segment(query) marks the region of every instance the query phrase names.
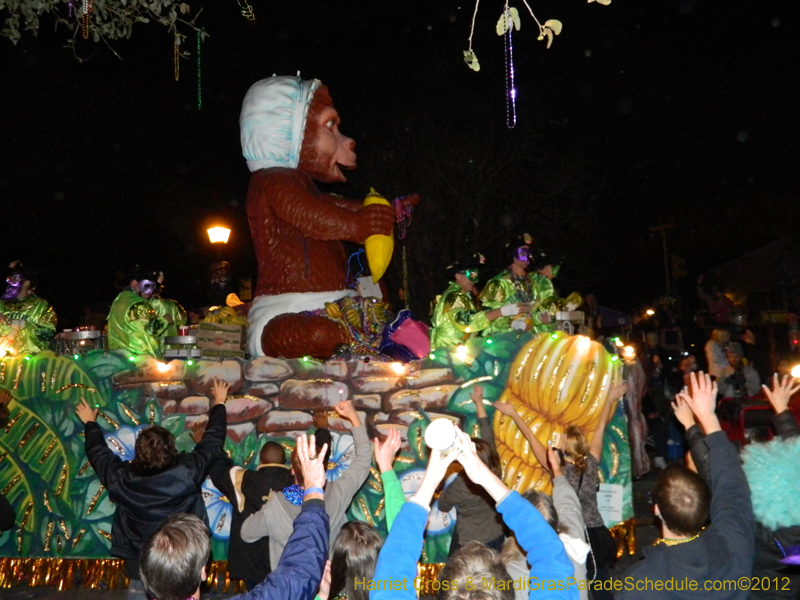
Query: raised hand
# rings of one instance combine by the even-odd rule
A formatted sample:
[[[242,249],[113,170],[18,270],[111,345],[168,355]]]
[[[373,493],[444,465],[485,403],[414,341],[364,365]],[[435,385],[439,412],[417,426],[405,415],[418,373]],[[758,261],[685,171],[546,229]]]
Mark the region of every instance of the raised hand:
[[[373,442],[374,446],[375,459],[381,473],[387,472],[392,470],[395,457],[401,445],[401,437],[398,428],[390,428],[385,440],[382,442],[376,437]]]
[[[785,411],[793,394],[800,390],[800,381],[786,374],[782,379],[776,372],[773,377],[772,387],[771,391],[766,385],[762,385],[763,391],[774,410],[776,414]]]
[[[89,422],[94,422],[99,412],[99,409],[91,407],[86,400],[82,398],[75,411],[79,419],[85,424]]]
[[[215,377],[212,387],[213,405],[224,404],[227,399],[229,388],[229,383],[225,381]]]
[[[328,445],[324,443],[318,454],[316,450],[315,435],[307,436],[304,434],[296,438],[297,455],[299,460],[304,484],[304,489],[317,488],[324,488],[326,481],[326,466],[324,463]],[[323,498],[322,494],[316,493],[312,493],[304,497],[313,498]]]
[[[553,477],[557,477],[563,475],[562,468],[561,455],[556,447],[552,444],[548,444],[547,453],[547,457],[551,473]]]
[[[510,403],[500,402],[494,402],[493,405],[494,408],[503,414],[512,418],[513,418],[518,414]]]
[[[482,486],[495,501],[499,501],[508,492],[508,488],[504,484],[489,468],[480,458],[477,454],[475,446],[467,434],[457,428],[458,440],[462,450],[458,455],[458,460],[464,468],[465,473],[470,480],[476,484]]]
[[[694,416],[686,398],[688,394],[685,392],[681,392],[675,395],[675,400],[672,404],[673,410],[675,415],[678,420],[684,427],[687,430],[695,424]]]
[[[470,392],[470,397],[476,406],[476,413],[479,419],[487,416],[484,404],[483,397],[483,388],[479,385],[475,385],[471,393]]]
[[[360,425],[360,420],[352,401],[348,400],[344,400],[335,404],[333,408],[338,415],[348,420],[354,428]]]
[[[608,401],[612,402],[622,397],[628,392],[629,386],[627,382],[625,382],[612,386],[609,390],[608,397]]]
[[[195,422],[190,428],[190,436],[196,444],[199,444],[202,440],[204,436],[206,425],[206,423],[200,422]]]
[[[712,381],[710,376],[701,371],[689,374],[690,388],[691,392],[682,395],[697,420],[707,435],[720,429],[719,422],[715,413],[716,400],[718,389],[716,382]]]

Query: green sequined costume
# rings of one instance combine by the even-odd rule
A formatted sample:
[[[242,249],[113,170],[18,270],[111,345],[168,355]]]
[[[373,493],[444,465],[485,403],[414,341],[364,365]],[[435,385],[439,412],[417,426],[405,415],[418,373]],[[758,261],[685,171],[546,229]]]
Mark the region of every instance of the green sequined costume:
[[[533,312],[531,330],[534,333],[555,331],[555,315],[557,300],[553,284],[551,280],[547,277],[535,272],[529,275],[533,292],[533,300],[535,308]],[[550,314],[550,323],[542,323],[540,317],[541,312],[546,312]]]
[[[0,313],[4,314],[6,320],[0,326],[0,341],[4,350],[9,351],[13,354],[34,354],[47,349],[56,332],[57,315],[47,301],[32,293],[20,300],[0,301]],[[12,321],[21,321],[25,323],[19,328],[12,326]]]
[[[173,323],[169,324],[163,336],[178,336],[178,327],[186,324],[187,320],[187,314],[184,308],[176,301],[171,299],[153,298],[149,302],[159,317],[171,316]]]
[[[464,291],[457,283],[451,282],[447,289],[438,300],[432,317],[431,342],[431,351],[443,346],[455,346],[472,337],[478,332],[485,329],[490,325],[485,312],[477,310],[476,302],[472,294]]]
[[[150,302],[129,290],[125,290],[117,296],[112,305],[108,318],[108,346],[110,350],[122,350],[132,354],[143,355],[159,356],[161,340],[169,324],[164,318],[158,316]]]
[[[531,279],[526,275],[519,277],[513,274],[510,269],[506,269],[487,282],[479,298],[482,305],[486,310],[493,310],[512,303],[530,303],[534,298]],[[525,319],[526,315],[518,315],[513,317],[501,317],[491,322],[488,328],[484,330],[483,335],[512,331],[511,322],[516,319]]]

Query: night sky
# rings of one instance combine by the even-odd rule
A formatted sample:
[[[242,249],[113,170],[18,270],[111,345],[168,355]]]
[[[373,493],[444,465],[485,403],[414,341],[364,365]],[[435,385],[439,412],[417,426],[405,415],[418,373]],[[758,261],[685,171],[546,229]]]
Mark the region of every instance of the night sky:
[[[614,0],[610,7],[573,0],[531,0],[536,17],[561,19],[565,28],[549,50],[537,40],[535,25],[519,1],[523,29],[514,34],[519,125],[506,128],[503,43],[493,30],[504,4],[488,0],[481,2],[473,45],[483,68],[475,74],[462,62],[474,5],[466,2],[415,0],[344,3],[253,0],[257,25],[244,20],[235,1],[206,2],[199,21],[210,35],[201,48],[203,110],[199,110],[193,34],[186,41],[193,57],[181,62],[180,80],[173,81],[172,37],[157,25],[137,26],[130,41],[109,42],[122,61],[103,44],[79,43],[80,63],[63,43],[72,34],[45,16],[38,39],[28,35],[16,46],[0,38],[0,131],[3,137],[0,176],[1,262],[20,258],[39,267],[43,277],[38,291],[73,325],[83,303],[110,304],[117,271],[140,262],[166,271],[167,294],[188,306],[204,304],[205,268],[216,255],[205,238],[204,225],[223,218],[235,230],[225,253],[242,275],[255,267],[243,206],[249,176],[239,145],[238,118],[243,95],[253,82],[276,73],[318,78],[328,85],[342,118],[342,130],[356,140],[359,166],[346,184],[327,189],[358,198],[375,185],[387,198],[419,190],[424,197],[408,239],[418,298],[432,293],[421,282],[462,251],[477,249],[494,258],[502,256],[502,243],[524,229],[565,259],[561,291],[597,292],[600,303],[626,311],[665,292],[661,238],[648,228],[673,221],[668,252],[684,259],[691,281],[697,274],[794,231],[798,216],[800,52],[796,3],[692,0],[633,2]],[[450,222],[460,238],[436,237]],[[397,265],[387,277],[397,283]]]

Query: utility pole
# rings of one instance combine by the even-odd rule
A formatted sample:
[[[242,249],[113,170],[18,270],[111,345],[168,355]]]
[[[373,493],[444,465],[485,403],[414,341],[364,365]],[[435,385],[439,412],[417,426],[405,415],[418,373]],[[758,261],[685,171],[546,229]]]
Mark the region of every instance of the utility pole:
[[[667,231],[677,226],[674,222],[670,224],[666,224],[650,227],[649,229],[651,233],[659,233],[662,239],[663,255],[664,261],[665,277],[667,296],[671,297],[670,273],[667,246],[667,241],[666,237]]]

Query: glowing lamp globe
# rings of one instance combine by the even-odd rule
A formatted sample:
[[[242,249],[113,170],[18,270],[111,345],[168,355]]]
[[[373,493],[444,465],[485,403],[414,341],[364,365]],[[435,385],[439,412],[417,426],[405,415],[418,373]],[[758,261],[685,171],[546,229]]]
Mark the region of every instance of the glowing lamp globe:
[[[800,378],[800,365],[795,365],[791,370],[791,376],[794,378]]]
[[[211,243],[227,243],[231,232],[231,230],[225,227],[217,226],[217,227],[208,228],[207,232]]]

